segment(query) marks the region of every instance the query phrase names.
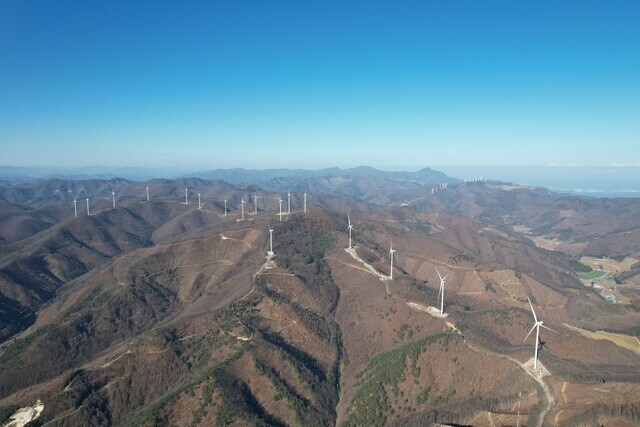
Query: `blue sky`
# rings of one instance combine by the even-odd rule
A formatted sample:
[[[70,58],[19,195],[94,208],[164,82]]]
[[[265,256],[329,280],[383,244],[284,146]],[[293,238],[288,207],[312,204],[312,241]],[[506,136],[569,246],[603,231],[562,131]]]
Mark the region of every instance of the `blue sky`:
[[[212,1],[45,1],[3,0],[0,6],[0,164],[22,166],[151,166],[201,169],[235,167],[320,167],[369,165],[385,169],[408,169],[444,165],[640,165],[640,3],[636,1],[537,1],[533,2],[423,1]]]

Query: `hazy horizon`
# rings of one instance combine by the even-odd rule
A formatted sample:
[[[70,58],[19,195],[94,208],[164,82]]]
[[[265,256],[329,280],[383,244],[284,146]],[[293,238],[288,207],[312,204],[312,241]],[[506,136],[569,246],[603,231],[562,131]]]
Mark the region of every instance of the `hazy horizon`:
[[[414,172],[427,167],[461,180],[477,178],[507,182],[516,182],[520,184],[546,188],[558,192],[594,197],[640,197],[640,167],[630,166],[557,166],[509,166],[425,165],[427,166],[401,169],[387,169],[374,167],[378,170],[392,172]],[[145,168],[127,167],[90,166],[81,168],[43,167],[40,173],[26,176],[30,178],[45,178],[53,176],[71,177],[76,176],[82,177],[113,176],[140,181],[156,178],[171,179],[203,173],[214,170],[250,169],[241,167],[200,169],[188,168]],[[251,170],[263,171],[271,169],[278,170],[308,170],[315,171],[334,168],[335,165],[323,168],[314,169],[308,168],[260,168]],[[12,175],[1,170],[7,166],[0,166],[0,179]],[[360,167],[373,167],[368,165],[359,165],[340,169],[348,169]],[[24,169],[38,169],[38,167],[25,167]]]

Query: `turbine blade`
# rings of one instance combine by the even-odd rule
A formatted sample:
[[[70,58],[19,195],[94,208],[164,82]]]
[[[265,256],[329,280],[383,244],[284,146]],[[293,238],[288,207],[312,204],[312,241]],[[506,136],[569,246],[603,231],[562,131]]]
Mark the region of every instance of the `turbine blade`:
[[[546,326],[542,325],[539,325],[542,327],[552,332],[557,333],[558,333],[558,332]]]
[[[535,322],[539,321],[538,320],[529,297],[527,297],[527,299],[529,303],[530,307],[534,317]]]
[[[536,326],[535,323],[529,332],[526,336],[524,340],[523,339],[523,344],[534,329],[535,329]]]
[[[443,279],[438,270],[437,267],[435,269],[441,281]]]

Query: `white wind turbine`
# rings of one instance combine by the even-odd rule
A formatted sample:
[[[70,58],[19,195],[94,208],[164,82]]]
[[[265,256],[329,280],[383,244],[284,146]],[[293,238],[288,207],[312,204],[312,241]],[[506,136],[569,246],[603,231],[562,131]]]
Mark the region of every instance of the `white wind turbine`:
[[[74,197],[73,201],[74,209],[74,213],[76,219],[77,217],[77,204],[75,196]]]
[[[527,297],[535,322],[531,329],[523,341],[524,343],[535,327],[536,331],[536,337],[534,355],[534,372],[536,371],[537,367],[538,348],[539,344],[539,334],[541,326],[546,329],[555,333],[557,332],[548,327],[543,325],[543,321],[538,320],[529,297]]]
[[[202,208],[201,201],[201,194],[202,193],[198,192],[198,209],[201,209]]]
[[[393,280],[393,269],[394,253],[397,251],[392,248],[392,243],[391,241],[389,254],[390,258],[390,279]]]
[[[257,203],[257,199],[258,199],[257,193],[255,193],[254,198],[254,215],[258,213]]]
[[[288,192],[288,212],[290,215],[291,211],[291,194],[292,193]]]
[[[447,276],[442,277],[436,267],[436,271],[439,277],[440,281],[440,285],[438,297],[442,299],[441,300],[440,315],[442,316],[444,313],[443,306],[444,308],[444,286],[447,280]]]
[[[146,199],[148,203],[149,200],[149,188],[147,185],[146,190]]]
[[[273,255],[273,239],[272,241],[273,233],[273,229],[270,228],[269,230],[270,240],[270,255]]]
[[[227,214],[227,199],[225,199],[224,202],[224,215],[226,218]]]
[[[283,201],[281,197],[279,200],[279,220],[282,221],[282,203]]]
[[[244,220],[244,206],[245,202],[243,198],[241,198],[241,219]]]
[[[308,212],[307,211],[307,194],[308,193],[304,192],[304,213]]]
[[[350,250],[352,247],[352,234],[353,226],[351,223],[350,218],[350,214],[348,214],[348,225],[347,229],[349,232],[349,244],[348,249]]]
[[[112,200],[113,208],[114,210],[116,206],[115,203],[115,193],[116,192],[112,191]]]
[[[185,188],[185,205],[188,205],[188,188]]]
[[[86,198],[87,213],[88,217],[90,215],[89,202],[89,198]]]

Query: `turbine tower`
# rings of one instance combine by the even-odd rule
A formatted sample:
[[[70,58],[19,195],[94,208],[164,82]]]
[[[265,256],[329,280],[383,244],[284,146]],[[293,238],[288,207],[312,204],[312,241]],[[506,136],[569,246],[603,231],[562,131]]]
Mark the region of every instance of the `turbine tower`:
[[[243,198],[241,198],[241,219],[244,220],[244,206],[245,202]]]
[[[202,193],[198,192],[198,209],[201,209],[202,208],[201,201],[201,194]]]
[[[442,316],[444,313],[443,306],[444,308],[444,286],[447,280],[447,276],[442,277],[436,267],[436,271],[440,279],[440,285],[438,297],[442,299],[441,300],[440,315]]]
[[[74,197],[73,201],[74,209],[74,213],[76,219],[77,217],[77,204],[75,196]]]
[[[257,193],[255,193],[254,196],[254,215],[258,213],[257,203],[257,199],[258,199]]]
[[[350,214],[348,214],[348,222],[349,240],[349,249],[353,248],[352,247],[352,234],[353,226],[350,221]]]
[[[116,206],[115,203],[115,193],[116,192],[112,191],[112,200],[113,208],[114,210]]]
[[[185,205],[188,205],[188,188],[185,188]]]
[[[534,319],[534,324],[529,332],[523,341],[524,343],[535,327],[536,331],[536,337],[534,355],[534,372],[536,371],[537,367],[538,350],[539,344],[539,338],[540,326],[551,331],[557,333],[557,332],[548,327],[543,325],[543,321],[538,320],[529,297],[527,297]]]
[[[392,243],[391,241],[389,254],[390,258],[390,279],[393,280],[393,267],[394,253],[397,251],[392,248]]]
[[[308,212],[307,211],[307,194],[308,193],[304,192],[304,213]]]
[[[227,199],[225,199],[224,202],[224,215],[226,218],[227,214]]]
[[[89,198],[86,198],[87,213],[88,217],[90,215],[89,204]]]
[[[282,203],[283,201],[281,197],[279,200],[279,220],[282,221]]]
[[[290,215],[291,211],[291,194],[292,193],[288,192],[288,212]]]
[[[272,241],[273,233],[273,229],[270,228],[269,230],[270,240],[270,254],[273,255],[273,246]]]
[[[149,188],[147,185],[146,190],[146,199],[148,203],[149,200]]]

